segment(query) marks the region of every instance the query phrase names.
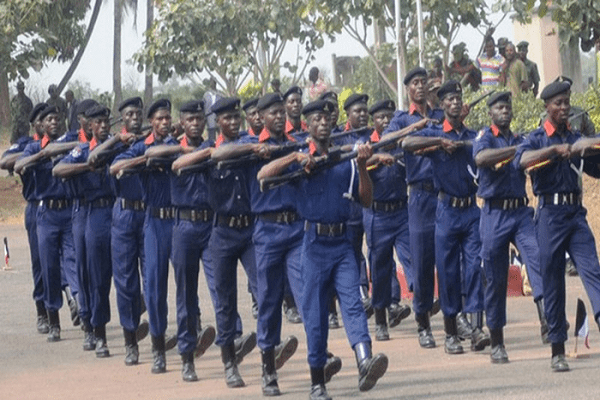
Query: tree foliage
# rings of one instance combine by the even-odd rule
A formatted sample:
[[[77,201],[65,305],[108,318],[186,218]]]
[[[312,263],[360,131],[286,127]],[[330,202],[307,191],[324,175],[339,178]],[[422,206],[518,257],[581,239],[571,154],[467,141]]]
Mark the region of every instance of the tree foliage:
[[[324,43],[322,35],[313,28],[309,16],[299,18],[298,2],[274,0],[165,0],[157,4],[157,15],[153,27],[147,32],[143,49],[134,56],[139,68],[150,67],[154,73],[158,74],[159,80],[164,81],[174,75],[184,76],[205,71],[214,76],[225,91],[234,95],[247,76],[254,74],[257,81],[268,83],[279,67],[282,53],[287,44],[296,39],[303,48],[299,54],[304,67],[287,63],[282,64],[293,73],[301,72],[313,57],[312,53]]]

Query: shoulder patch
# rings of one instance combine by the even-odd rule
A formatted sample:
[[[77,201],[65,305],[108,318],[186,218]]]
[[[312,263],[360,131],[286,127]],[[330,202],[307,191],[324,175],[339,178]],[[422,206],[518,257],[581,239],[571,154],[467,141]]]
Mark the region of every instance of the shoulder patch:
[[[82,148],[81,150],[80,146],[76,146],[71,152],[70,155],[75,158],[76,158],[80,157],[82,153]]]
[[[19,144],[15,143],[16,144],[11,145],[8,150],[10,151],[14,151],[18,149],[19,148]]]
[[[476,140],[478,140],[482,138],[484,134],[485,133],[483,129],[481,129],[478,133],[476,137]]]

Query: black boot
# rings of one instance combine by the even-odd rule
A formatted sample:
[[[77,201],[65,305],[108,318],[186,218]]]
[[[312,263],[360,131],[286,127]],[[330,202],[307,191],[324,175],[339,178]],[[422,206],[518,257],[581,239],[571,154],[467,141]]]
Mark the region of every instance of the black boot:
[[[392,303],[388,309],[389,315],[388,317],[389,321],[389,327],[392,328],[400,324],[401,321],[406,318],[411,314],[411,307],[397,303]]]
[[[38,333],[43,334],[47,334],[49,331],[49,325],[47,312],[43,301],[39,300],[41,301],[36,301],[37,319],[37,329]]]
[[[198,335],[196,347],[194,352],[194,356],[198,357],[202,356],[205,352],[214,342],[216,335],[216,331],[214,327],[209,325],[204,328],[200,328],[198,331]]]
[[[69,307],[71,315],[71,319],[74,326],[76,326],[80,325],[80,318],[78,313],[79,311],[78,304],[76,298],[72,296],[69,286],[65,286],[63,290],[67,299],[67,303]]]
[[[371,349],[371,344],[367,342],[362,342],[355,345],[354,348],[359,374],[359,382],[358,386],[360,391],[368,391],[374,387],[378,379],[384,375],[388,366],[388,357],[382,353],[372,356]]]
[[[459,339],[457,329],[457,322],[456,317],[448,317],[444,316],[444,324],[446,336],[445,343],[445,352],[449,354],[462,354],[464,351]]]
[[[235,346],[233,342],[228,344],[221,347],[221,351],[222,361],[224,365],[225,373],[225,379],[227,386],[231,388],[235,388],[244,387],[245,384],[241,377],[237,367],[235,351]]]
[[[194,358],[194,354],[195,353],[191,352],[181,354],[182,364],[182,377],[183,381],[188,382],[194,382],[199,380],[195,371]]]
[[[258,304],[254,294],[251,293],[252,305],[252,315],[255,320],[258,318]]]
[[[94,335],[96,339],[96,344],[95,349],[96,357],[101,358],[105,358],[110,356],[109,350],[107,345],[105,325],[94,328]]]
[[[162,373],[166,373],[166,365],[165,342],[165,338],[164,334],[159,336],[151,336],[153,356],[153,364],[151,370],[151,372],[155,374]]]
[[[291,323],[296,324],[303,323],[299,313],[293,296],[289,295],[284,297],[283,305],[285,313],[287,320]]]
[[[49,329],[47,340],[49,342],[57,342],[61,340],[60,333],[61,330],[60,325],[60,319],[58,310],[54,311],[47,310],[47,315],[48,313]]]
[[[467,315],[463,313],[459,313],[455,318],[457,329],[457,335],[461,340],[465,340],[471,337],[474,329],[467,317]]]
[[[310,367],[311,379],[311,390],[309,400],[331,400],[331,398],[328,394],[326,390],[325,383],[325,374],[323,368],[314,368]]]
[[[551,343],[552,348],[552,352],[551,367],[554,372],[566,372],[570,370],[569,366],[566,360],[565,356],[564,341],[559,343]]]
[[[376,335],[375,339],[378,341],[386,341],[390,339],[388,331],[386,316],[386,309],[384,308],[382,309],[375,309],[374,314],[375,312],[376,331]]]
[[[509,362],[508,356],[505,349],[503,338],[503,328],[498,329],[490,329],[491,343],[492,348],[490,358],[491,356],[491,362],[495,364],[501,364]]]
[[[137,337],[136,332],[123,329],[123,335],[124,333],[126,355],[125,360],[125,365],[130,366],[138,364],[139,360],[139,351]]]
[[[359,286],[360,291],[360,295],[363,307],[367,316],[367,318],[369,318],[373,315],[374,311],[373,309],[371,300],[368,295],[368,288],[363,286]]]
[[[472,319],[475,325],[471,337],[471,351],[479,351],[483,350],[486,346],[490,345],[490,337],[483,330],[483,312],[472,313]]]
[[[275,367],[275,349],[268,349],[270,350],[263,351],[261,355],[262,357],[262,391],[264,396],[278,396],[281,394],[278,386],[277,379],[277,373]]]
[[[416,314],[415,318],[418,327],[419,343],[422,348],[435,348],[436,344],[430,326],[429,316],[426,312],[425,314]]]
[[[251,352],[256,346],[256,335],[255,331],[235,339],[234,342],[235,361],[237,365],[241,364],[245,356]]]
[[[548,334],[549,330],[548,324],[545,315],[545,310],[543,297],[535,301],[536,306],[540,323],[541,338],[543,344],[548,344],[549,342]]]
[[[334,375],[341,371],[342,365],[342,359],[327,351],[327,360],[324,369],[325,383],[329,382]]]
[[[143,320],[139,325],[136,331],[135,332],[137,342],[139,342],[146,338],[149,332],[149,324],[147,320]]]
[[[279,345],[275,346],[274,350],[275,356],[275,367],[278,371],[295,353],[297,349],[298,345],[298,340],[295,336],[291,335],[282,341]]]
[[[82,328],[84,332],[84,338],[83,342],[82,347],[84,351],[91,351],[95,350],[96,346],[96,338],[94,334],[93,329],[89,321],[90,320],[83,319],[82,324]]]
[[[329,304],[329,315],[328,319],[329,325],[329,329],[336,329],[340,328],[339,320],[336,305],[336,298],[337,297],[333,296],[332,297]]]

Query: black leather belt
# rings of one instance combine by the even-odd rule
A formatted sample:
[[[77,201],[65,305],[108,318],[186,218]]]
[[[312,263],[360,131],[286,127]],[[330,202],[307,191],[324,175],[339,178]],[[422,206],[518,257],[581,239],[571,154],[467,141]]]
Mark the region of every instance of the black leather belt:
[[[398,200],[400,201],[388,202],[381,202],[373,201],[371,209],[376,212],[394,212],[406,206],[406,201],[404,200]]]
[[[284,224],[291,224],[301,219],[296,211],[281,211],[279,212],[275,212],[261,213],[258,217],[261,221],[268,222]]]
[[[433,182],[431,181],[419,181],[421,182],[412,183],[408,185],[408,189],[410,194],[410,191],[418,189],[424,191],[431,192],[431,193],[435,192],[435,188]]]
[[[72,205],[72,200],[70,199],[46,199],[39,202],[39,207],[44,206],[49,209],[59,210],[71,207]]]
[[[208,209],[200,209],[182,208],[178,208],[177,211],[177,216],[179,219],[194,222],[207,222],[212,220],[214,214],[212,210]]]
[[[100,198],[93,201],[89,203],[92,209],[93,208],[101,208],[112,207],[114,203],[114,198],[110,197],[106,197],[104,198]]]
[[[438,200],[446,202],[452,207],[457,208],[467,208],[472,206],[476,204],[475,196],[463,197],[454,197],[440,191],[438,194]]]
[[[123,209],[125,209],[137,211],[144,211],[146,208],[144,201],[140,200],[130,200],[122,198],[120,200],[122,210]]]
[[[582,199],[580,193],[569,192],[571,193],[564,193],[544,194],[539,196],[540,205],[582,205]]]
[[[344,235],[346,231],[346,224],[344,223],[327,224],[323,223],[317,223],[305,221],[305,231],[307,231],[313,226],[315,227],[316,233],[319,236],[338,237]]]
[[[160,208],[156,207],[151,207],[150,210],[150,215],[155,218],[162,219],[171,219],[175,217],[175,209],[172,207],[164,207]]]
[[[486,199],[485,203],[488,207],[492,209],[509,210],[513,210],[518,208],[523,207],[528,205],[528,197],[522,197],[520,198],[500,198]]]
[[[242,229],[249,227],[253,224],[253,216],[244,214],[239,215],[217,215],[217,224],[221,226],[226,226],[231,228]]]

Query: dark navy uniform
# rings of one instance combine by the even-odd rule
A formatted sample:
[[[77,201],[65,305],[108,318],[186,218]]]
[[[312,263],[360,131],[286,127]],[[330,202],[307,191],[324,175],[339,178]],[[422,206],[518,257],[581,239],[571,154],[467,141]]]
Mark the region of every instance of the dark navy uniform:
[[[207,248],[211,232],[213,217],[213,212],[209,205],[207,179],[206,174],[194,173],[187,173],[179,176],[173,174],[171,178],[171,189],[172,203],[176,210],[173,228],[172,249],[172,259],[177,290],[176,297],[177,307],[178,347],[180,354],[191,353],[196,348],[198,319],[200,313],[198,295],[198,284],[199,264],[202,260],[208,287],[211,292],[211,297],[215,298],[211,261]],[[203,142],[198,150],[212,146],[212,142]],[[180,142],[181,147],[188,147],[186,136]]]
[[[412,273],[413,305],[415,314],[425,314],[431,310],[433,302],[435,275],[435,248],[434,244],[435,218],[437,203],[437,191],[433,183],[433,171],[431,165],[431,161],[428,157],[416,155],[406,151],[404,159],[409,196],[408,201],[408,217]],[[432,119],[441,120],[444,115],[441,109],[428,109],[426,116],[421,116],[416,110],[415,106],[411,105],[408,112],[402,111],[396,112],[384,134],[405,128],[425,117]]]
[[[435,257],[438,273],[441,307],[445,317],[454,318],[459,312],[474,313],[483,311],[483,293],[481,269],[479,223],[480,209],[476,206],[475,195],[477,188],[473,178],[476,170],[471,148],[466,146],[458,149],[451,155],[440,149],[427,155],[432,161],[434,185],[438,192],[435,229]],[[474,140],[477,134],[463,126],[460,132],[455,131],[447,120],[441,125],[437,125],[420,131],[421,136],[446,138],[452,140]],[[461,277],[464,279],[466,293],[464,305],[462,300]],[[464,277],[461,273],[461,263],[464,263]]]
[[[538,301],[543,296],[539,262],[539,251],[535,237],[533,221],[533,209],[527,206],[527,195],[525,189],[525,174],[512,162],[497,169],[491,168],[479,168],[479,181],[478,196],[485,200],[480,216],[481,254],[486,281],[485,294],[486,321],[490,330],[502,329],[506,324],[506,295],[509,261],[509,243],[513,242],[519,250],[525,262],[533,292],[534,300]],[[486,149],[499,149],[518,145],[524,141],[523,137],[510,133],[508,139],[493,125],[482,130],[473,145],[473,156]]]
[[[586,219],[587,210],[582,206],[581,199],[580,174],[584,172],[595,177],[600,177],[596,163],[577,157],[566,160],[556,160],[530,173],[534,193],[539,200],[535,218],[535,224],[540,254],[540,265],[543,283],[543,293],[546,315],[549,327],[549,340],[553,343],[564,343],[567,339],[565,307],[565,250],[570,254],[576,265],[593,308],[595,320],[600,316],[600,270],[594,238]],[[578,133],[567,129],[564,136],[556,132],[556,129],[548,119],[541,127],[531,132],[518,149],[514,162],[518,164],[524,151],[541,149],[552,145],[575,142],[582,136]]]

